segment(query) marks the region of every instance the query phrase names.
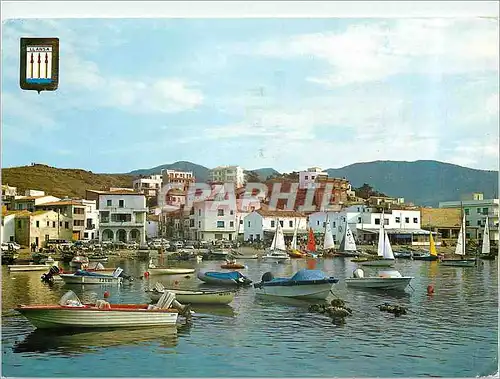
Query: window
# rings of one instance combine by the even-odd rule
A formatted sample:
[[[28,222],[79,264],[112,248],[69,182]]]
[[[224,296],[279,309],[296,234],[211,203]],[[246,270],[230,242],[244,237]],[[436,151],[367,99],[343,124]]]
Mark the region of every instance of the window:
[[[284,221],[280,220],[282,221],[279,221],[281,227],[285,226],[284,225]]]
[[[217,228],[224,228],[224,221],[217,221]]]
[[[251,226],[251,222],[249,221],[248,220],[247,226],[250,227]]]
[[[375,225],[380,225],[380,218],[375,218]]]
[[[395,217],[395,223],[400,223],[401,222],[401,218],[399,217]]]
[[[65,228],[68,229],[69,229],[69,222],[65,222]]]
[[[36,221],[36,227],[39,228],[39,221]]]
[[[47,228],[48,227],[50,226],[50,222],[48,220],[46,223]]]
[[[314,180],[315,178],[315,176],[311,176],[311,179]]]
[[[481,220],[478,220],[477,223],[478,226],[481,226],[482,222],[481,224]]]
[[[230,221],[230,227],[234,227],[234,222],[232,221]]]
[[[240,220],[239,224],[243,224],[243,220]]]
[[[273,220],[271,220],[271,227],[275,227],[275,221]]]
[[[326,222],[323,222],[323,228],[327,227],[326,226]]]
[[[320,224],[320,221],[318,219],[317,221],[317,226],[321,225]]]
[[[418,218],[414,217],[416,218],[413,218],[413,223],[418,223]]]
[[[224,216],[224,210],[222,209],[218,209],[218,213],[217,216]]]
[[[76,208],[76,206],[73,210],[73,213],[76,214],[84,214],[84,208]]]
[[[482,211],[483,215],[487,215],[488,213],[488,208],[483,208]]]
[[[195,226],[194,219],[190,219],[190,227],[194,227]]]
[[[124,200],[119,200],[119,207],[122,208],[124,207]]]
[[[305,176],[305,180],[308,180],[308,176]]]
[[[19,220],[17,224],[18,228],[21,228],[22,224],[20,220]]]
[[[107,206],[110,207],[112,206],[112,200],[107,200]]]
[[[84,226],[84,221],[82,220],[74,220],[73,226]]]
[[[466,221],[466,226],[470,226],[470,221]]]
[[[333,228],[336,228],[336,222],[333,222]]]
[[[469,215],[469,210],[470,209],[466,208],[464,210],[465,215]]]
[[[358,217],[358,221],[356,222],[361,223],[362,223],[362,218],[360,217]]]
[[[59,223],[60,228],[61,227],[63,226],[63,222],[61,220]]]
[[[88,233],[86,232],[84,232],[84,238],[88,238]]]
[[[56,223],[57,222],[53,221],[52,226],[54,229],[56,227]]]
[[[201,209],[198,210],[198,215],[201,216]]]
[[[360,212],[360,208],[358,206],[357,211]]]
[[[384,218],[384,225],[389,225],[389,219]]]
[[[477,208],[477,213],[480,214],[481,212],[481,208]]]
[[[234,211],[232,210],[230,210],[230,215],[234,215]]]
[[[201,221],[199,221],[198,224],[198,228],[201,228]]]
[[[291,219],[289,222],[289,227],[293,227],[293,222]]]
[[[409,223],[409,217],[405,217],[405,223]]]

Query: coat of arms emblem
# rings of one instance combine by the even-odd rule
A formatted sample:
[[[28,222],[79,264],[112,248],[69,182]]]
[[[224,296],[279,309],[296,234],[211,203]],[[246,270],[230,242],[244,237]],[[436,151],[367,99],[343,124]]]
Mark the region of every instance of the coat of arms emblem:
[[[20,87],[24,90],[35,90],[39,92],[44,91],[51,91],[56,90],[58,86],[59,70],[59,38],[21,38],[20,77]]]

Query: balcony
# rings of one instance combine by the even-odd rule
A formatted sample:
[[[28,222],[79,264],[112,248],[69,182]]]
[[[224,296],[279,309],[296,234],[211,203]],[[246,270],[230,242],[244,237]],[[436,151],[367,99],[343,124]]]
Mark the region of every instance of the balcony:
[[[145,222],[133,221],[117,221],[105,220],[101,220],[100,222],[100,226],[107,227],[143,227],[145,226]]]

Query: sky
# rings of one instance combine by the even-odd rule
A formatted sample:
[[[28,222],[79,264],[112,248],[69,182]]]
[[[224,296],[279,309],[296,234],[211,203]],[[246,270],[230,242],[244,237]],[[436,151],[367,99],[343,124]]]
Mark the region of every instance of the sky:
[[[499,170],[499,21],[485,18],[435,18],[235,19],[33,19],[4,21],[2,31],[2,167],[28,165],[33,162],[64,168],[80,168],[99,173],[122,172],[185,160],[211,168],[220,165],[239,165],[246,169],[272,167],[282,172],[302,170],[308,167],[337,168],[353,163],[380,160],[438,160],[478,169]],[[28,37],[58,37],[60,41],[60,77],[58,90],[51,92],[22,91],[19,86],[19,38]]]

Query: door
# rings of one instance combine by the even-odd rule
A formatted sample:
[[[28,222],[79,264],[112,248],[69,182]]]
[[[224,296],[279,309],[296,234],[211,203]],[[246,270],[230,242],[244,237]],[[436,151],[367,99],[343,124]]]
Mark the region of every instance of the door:
[[[80,238],[80,232],[78,231],[73,231],[73,237],[72,235],[73,240],[79,240]]]
[[[35,237],[35,242],[37,247],[39,247],[39,237]]]

